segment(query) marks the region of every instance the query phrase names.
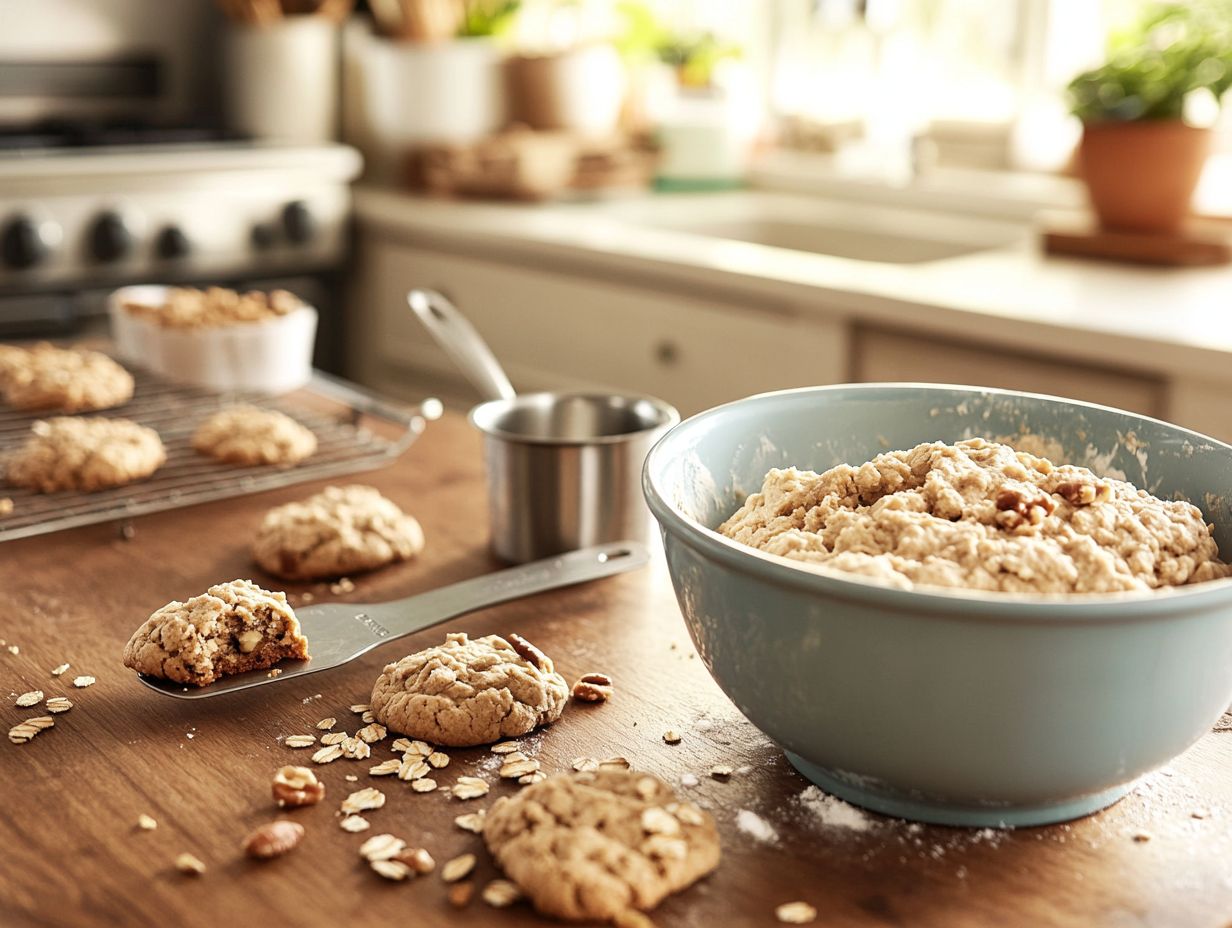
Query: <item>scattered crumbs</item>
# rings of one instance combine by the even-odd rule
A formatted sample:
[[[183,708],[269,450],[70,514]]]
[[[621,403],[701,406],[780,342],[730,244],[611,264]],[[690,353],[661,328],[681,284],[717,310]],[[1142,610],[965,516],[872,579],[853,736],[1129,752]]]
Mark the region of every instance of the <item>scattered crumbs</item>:
[[[710,768],[709,773],[712,778],[723,780],[730,778],[734,772],[734,768],[729,765],[721,764],[717,764]]]
[[[357,782],[359,778],[355,775],[346,775],[345,780],[349,782]]]
[[[1136,843],[1148,843],[1152,838],[1151,833],[1144,830],[1139,830],[1132,834],[1132,840]]]
[[[137,828],[143,831],[154,831],[157,827],[157,822],[153,817],[143,813],[137,817]]]
[[[664,742],[670,745],[678,744],[682,739],[680,733],[673,729],[668,729],[663,733],[662,738]]]
[[[336,595],[346,594],[354,591],[356,585],[348,578],[344,577],[329,586],[330,592]]]
[[[817,916],[817,911],[815,907],[806,902],[799,901],[780,904],[775,909],[775,917],[780,923],[795,924],[809,924],[815,921]]]
[[[272,668],[267,674],[267,678],[274,678],[282,674],[282,670],[279,668]]]
[[[312,696],[306,697],[302,699],[302,704],[307,705],[310,701],[318,700],[322,698],[322,694],[319,693]]]
[[[182,873],[194,876],[203,874],[206,870],[206,866],[200,859],[189,853],[181,853],[175,859],[175,868]]]
[[[304,591],[300,596],[301,602],[306,604],[315,601],[315,595],[310,591]]]
[[[812,815],[822,826],[842,828],[858,832],[870,831],[876,824],[875,820],[858,808],[824,792],[815,785],[810,785],[795,800]]]
[[[190,740],[194,738],[194,733],[192,732],[185,732],[185,737]]]
[[[682,787],[690,788],[698,786],[700,781],[696,775],[692,773],[687,772],[681,775],[680,782]]]
[[[66,662],[59,665],[51,670],[51,675],[59,677],[70,668],[70,664]]]
[[[7,647],[8,652],[13,655],[19,655],[20,651],[19,646],[15,644],[12,644]]]
[[[956,877],[961,880],[966,878],[968,873],[966,866],[959,866],[955,872]]]
[[[736,819],[737,827],[742,833],[761,843],[776,844],[779,838],[777,831],[770,823],[750,810],[741,809],[737,812]]]

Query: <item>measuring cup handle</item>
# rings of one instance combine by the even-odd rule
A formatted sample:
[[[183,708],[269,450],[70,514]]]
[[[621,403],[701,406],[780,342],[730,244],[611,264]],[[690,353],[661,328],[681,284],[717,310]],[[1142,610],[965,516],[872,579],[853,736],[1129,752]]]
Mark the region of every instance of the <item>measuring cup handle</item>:
[[[406,296],[410,308],[485,399],[513,399],[516,394],[507,376],[481,335],[452,303],[440,293],[426,289],[411,289]]]

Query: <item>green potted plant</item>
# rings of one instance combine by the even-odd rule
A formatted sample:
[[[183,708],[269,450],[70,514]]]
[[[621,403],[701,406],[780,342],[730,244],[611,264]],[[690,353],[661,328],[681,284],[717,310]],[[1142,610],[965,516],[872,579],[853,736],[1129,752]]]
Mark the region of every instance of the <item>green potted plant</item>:
[[[1102,227],[1112,229],[1159,233],[1175,232],[1184,222],[1210,147],[1210,128],[1190,124],[1185,116],[1199,95],[1217,103],[1232,85],[1232,0],[1187,0],[1152,5],[1131,29],[1112,38],[1106,63],[1075,78],[1068,87],[1072,112],[1083,121],[1083,133],[1077,163]]]

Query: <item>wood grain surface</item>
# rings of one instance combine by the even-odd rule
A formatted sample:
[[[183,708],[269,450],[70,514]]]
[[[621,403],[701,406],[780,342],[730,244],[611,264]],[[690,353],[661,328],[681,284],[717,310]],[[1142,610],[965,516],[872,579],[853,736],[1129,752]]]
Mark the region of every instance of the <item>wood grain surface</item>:
[[[330,673],[201,703],[183,703],[145,690],[120,663],[121,648],[133,629],[158,606],[239,576],[284,588],[251,564],[248,544],[264,509],[319,489],[309,485],[139,519],[129,540],[107,524],[0,546],[0,636],[20,653],[0,649],[0,713],[6,728],[39,711],[14,707],[14,695],[35,688],[70,697],[76,706],[28,745],[0,744],[0,926],[102,926],[526,925],[543,923],[524,903],[498,912],[475,898],[464,911],[449,907],[439,874],[404,883],[384,882],[363,865],[356,850],[367,835],[388,831],[430,851],[439,863],[463,851],[478,851],[477,889],[497,875],[478,838],[454,827],[452,819],[517,788],[501,783],[484,799],[462,802],[440,794],[418,794],[397,779],[368,777],[367,767],[390,755],[389,740],[375,746],[369,762],[341,760],[317,769],[329,791],[323,804],[287,814],[308,830],[298,850],[264,864],[243,859],[238,846],[250,829],[279,816],[269,797],[270,776],[278,766],[309,759],[279,742],[331,715],[351,732],[360,725],[347,706],[366,701],[383,663],[441,639],[446,630],[523,634],[553,656],[567,679],[595,669],[614,676],[617,695],[606,705],[569,707],[558,724],[525,740],[549,772],[566,769],[573,757],[621,755],[676,784],[692,773],[700,783],[683,791],[713,810],[720,824],[724,858],[716,874],[663,904],[653,916],[660,926],[774,925],[774,906],[801,898],[818,907],[818,925],[931,928],[1000,925],[1224,927],[1232,918],[1232,732],[1215,732],[1108,811],[1067,825],[1002,832],[921,827],[872,816],[868,831],[826,827],[797,798],[808,785],[714,686],[689,643],[662,563],[640,572],[515,602],[426,631]],[[422,520],[429,545],[420,560],[354,579],[355,590],[338,597],[324,584],[290,586],[293,603],[307,590],[322,600],[376,601],[405,596],[496,568],[488,554],[480,443],[460,416],[437,421],[397,465],[355,479],[375,485]],[[338,804],[351,790],[374,784],[389,797],[366,835],[338,829]],[[494,780],[493,757],[485,749],[454,750],[438,782],[478,772]],[[736,824],[740,810],[749,810],[774,828],[775,840],[762,842]],[[177,873],[172,860],[185,850],[204,860],[209,870],[197,878]],[[740,769],[727,783],[706,775],[719,762]],[[70,678],[85,673],[98,679],[89,689],[73,689]],[[670,727],[683,733],[681,744],[666,746],[660,737]],[[158,820],[157,831],[136,828],[142,812]],[[49,670],[64,661],[72,668],[58,679]]]

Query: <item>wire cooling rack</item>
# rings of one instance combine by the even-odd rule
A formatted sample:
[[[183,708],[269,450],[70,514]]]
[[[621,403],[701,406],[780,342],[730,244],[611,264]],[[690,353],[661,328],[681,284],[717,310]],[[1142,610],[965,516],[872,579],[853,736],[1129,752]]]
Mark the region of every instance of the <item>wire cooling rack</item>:
[[[148,479],[102,491],[41,494],[22,488],[0,485],[0,498],[9,497],[13,503],[12,513],[0,516],[0,542],[106,521],[125,520],[140,515],[269,490],[279,487],[380,468],[400,456],[441,412],[440,402],[430,398],[411,411],[391,406],[348,383],[316,371],[308,387],[288,396],[276,398],[235,393],[221,394],[169,382],[136,369],[134,398],[121,407],[90,414],[130,419],[158,431],[166,449],[167,462]],[[238,466],[220,463],[195,451],[191,446],[192,432],[211,413],[238,402],[283,412],[315,432],[319,444],[315,454],[294,467]],[[24,441],[33,422],[48,415],[0,409],[0,458]],[[388,440],[363,427],[368,417],[401,427],[398,437]]]

